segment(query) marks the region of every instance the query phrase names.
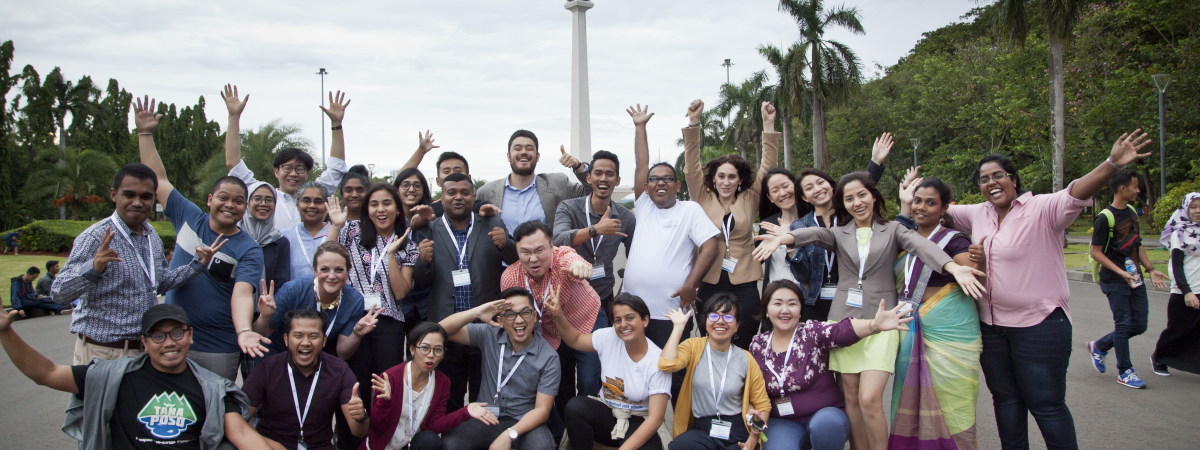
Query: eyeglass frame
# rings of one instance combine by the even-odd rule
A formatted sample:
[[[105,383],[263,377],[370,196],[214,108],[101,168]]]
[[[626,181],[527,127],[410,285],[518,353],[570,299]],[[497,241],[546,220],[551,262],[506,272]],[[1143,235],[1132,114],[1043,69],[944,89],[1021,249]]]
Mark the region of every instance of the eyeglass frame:
[[[281,165],[275,169],[283,171],[284,174],[288,173],[305,174],[310,170],[302,164],[299,165],[294,164],[290,165]]]
[[[256,195],[249,198],[247,203],[253,205],[259,205],[266,204],[268,196],[260,196]],[[276,201],[275,196],[270,196],[271,202],[269,203],[275,203]],[[255,199],[260,199],[256,202]]]
[[[423,184],[419,181],[408,181],[400,183],[396,188],[401,191],[405,191],[413,189],[423,189]]]
[[[648,176],[647,181],[648,184],[657,184],[660,182],[673,183],[679,180],[674,176]]]
[[[419,345],[415,347],[421,355],[428,356],[432,353],[436,357],[440,357],[444,356],[445,352],[445,347],[435,347],[427,345]]]
[[[998,171],[988,175],[984,175],[980,176],[977,183],[981,186],[989,184],[993,180],[998,182],[1006,178],[1014,176],[1014,174],[1009,173],[1002,171]],[[997,174],[1003,174],[999,178],[995,178]]]
[[[307,197],[302,197],[297,200],[297,204],[306,205],[314,204],[319,205],[323,205],[327,203],[327,199],[320,197],[309,198]]]
[[[737,319],[735,315],[731,314],[710,313],[706,315],[709,322],[717,323],[719,322],[726,323],[734,323]]]
[[[528,307],[519,312],[508,310],[503,313],[497,314],[497,319],[507,321],[511,322],[516,320],[515,319],[518,315],[527,320],[532,319],[537,312],[532,308],[528,308]]]
[[[178,342],[182,340],[192,328],[190,327],[185,327],[183,328],[178,328],[174,329],[169,332],[155,332],[144,334],[145,338],[146,337],[156,344],[161,344],[165,342],[168,336],[174,341]],[[156,338],[155,335],[161,335],[161,339]],[[176,333],[180,334],[178,338],[174,336]]]

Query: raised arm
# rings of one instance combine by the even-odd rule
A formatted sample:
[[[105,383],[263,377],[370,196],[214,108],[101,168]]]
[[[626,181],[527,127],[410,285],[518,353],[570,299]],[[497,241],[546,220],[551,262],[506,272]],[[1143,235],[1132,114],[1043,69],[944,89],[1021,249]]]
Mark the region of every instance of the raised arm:
[[[764,124],[761,138],[762,144],[762,157],[758,171],[755,176],[754,182],[751,185],[751,191],[755,192],[754,197],[759,196],[760,182],[770,169],[774,167],[778,160],[778,155],[781,133],[774,131],[774,124],[777,112],[775,107],[770,102],[763,102],[761,107],[763,120]],[[753,202],[751,203],[757,206],[757,203]]]
[[[654,113],[648,113],[648,105],[644,108],[639,104],[627,109],[627,113],[631,116],[635,127],[635,174],[634,183],[635,199],[642,195],[648,176],[649,165],[648,144],[646,125]]]
[[[417,168],[422,161],[426,154],[440,146],[434,145],[434,140],[430,131],[428,129],[423,136],[419,131],[418,133],[419,145],[407,162],[401,167],[400,171],[401,171],[411,168]]]
[[[690,197],[694,201],[703,203],[711,193],[706,188],[704,184],[704,177],[700,153],[702,140],[701,118],[703,113],[704,105],[702,101],[698,99],[691,102],[688,108],[689,126],[683,130],[684,146],[684,173]]]
[[[241,162],[241,158],[240,121],[240,117],[248,101],[248,93],[243,99],[239,100],[237,87],[232,85],[227,84],[224,89],[220,94],[226,105],[229,116],[225,140],[225,160],[227,169],[231,170]]]
[[[154,144],[152,133],[159,124],[162,114],[154,114],[156,101],[146,96],[142,99],[136,99],[134,107],[135,115],[135,126],[138,136],[139,155],[141,162],[153,170],[158,180],[157,201],[165,208],[170,194],[174,189],[167,177],[164,166]]]
[[[1151,153],[1138,154],[1138,151],[1152,142],[1140,128],[1131,133],[1123,134],[1114,144],[1108,159],[1100,164],[1086,175],[1076,180],[1071,189],[1070,195],[1074,198],[1084,200],[1089,199],[1099,192],[1116,173],[1118,168],[1150,155]]]
[[[57,365],[28,345],[10,326],[18,314],[17,310],[6,313],[0,314],[0,342],[13,364],[27,377],[39,385],[49,387],[56,390],[77,394],[79,390],[69,366]]]
[[[687,351],[681,351],[679,347],[687,323],[695,312],[690,310],[684,311],[681,309],[673,309],[668,312],[667,317],[672,321],[673,327],[670,337],[662,349],[658,365],[659,370],[666,372],[675,372],[686,369],[690,363],[691,354]]]
[[[492,323],[495,316],[507,310],[512,305],[506,300],[497,300],[476,307],[472,309],[450,315],[439,322],[448,335],[450,341],[462,345],[470,345],[470,336],[466,326],[477,319],[485,323]]]
[[[562,310],[559,301],[560,288],[554,288],[549,294],[544,304],[545,312],[551,314],[554,319],[561,338],[563,342],[576,351],[595,353],[596,351],[592,344],[592,334],[583,334],[576,330],[572,324],[570,324]]]
[[[327,108],[322,106],[321,108],[330,119],[331,135],[330,157],[345,160],[345,148],[342,124],[346,107],[350,104],[350,100],[345,100],[345,94],[339,90],[335,95],[332,91],[329,94],[330,106]]]

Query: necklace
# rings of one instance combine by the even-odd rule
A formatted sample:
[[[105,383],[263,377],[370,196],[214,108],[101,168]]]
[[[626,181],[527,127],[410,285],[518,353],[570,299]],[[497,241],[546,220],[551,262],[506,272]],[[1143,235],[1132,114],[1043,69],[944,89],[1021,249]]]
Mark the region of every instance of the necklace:
[[[317,304],[321,309],[326,310],[332,310],[338,307],[342,298],[342,294],[340,290],[337,297],[334,301],[328,304],[322,303],[319,295],[318,288],[318,280],[314,277],[314,283],[313,287],[314,291],[314,296]]]

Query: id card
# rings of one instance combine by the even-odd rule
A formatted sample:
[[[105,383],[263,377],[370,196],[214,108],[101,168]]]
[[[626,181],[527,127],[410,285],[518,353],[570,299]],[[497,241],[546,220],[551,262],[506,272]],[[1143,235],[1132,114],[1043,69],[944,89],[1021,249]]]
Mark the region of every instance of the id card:
[[[862,308],[863,306],[863,292],[859,289],[853,288],[848,290],[848,294],[846,304],[851,307]]]
[[[485,410],[489,413],[496,418],[500,418],[500,408],[497,406],[485,406]]]
[[[901,317],[911,317],[914,303],[910,300],[906,299],[901,301],[902,307],[900,311]]]
[[[381,298],[381,294],[377,293],[364,294],[364,310],[369,311],[373,308],[380,308],[382,303]]]
[[[781,399],[776,402],[776,407],[778,412],[780,416],[788,416],[794,414],[794,410],[791,404],[790,399]]]
[[[605,266],[602,264],[593,265],[593,270],[590,279],[593,280],[604,278],[606,275]]]
[[[308,450],[307,444],[303,441],[302,437],[297,443],[297,450]]]
[[[722,263],[722,269],[727,272],[733,273],[738,261],[738,260],[732,257],[725,257]]]
[[[724,421],[717,419],[713,419],[710,430],[710,436],[719,439],[728,440],[730,435],[731,426],[731,422]]]
[[[837,284],[825,284],[821,287],[819,297],[823,300],[832,300],[836,294],[837,288]]]
[[[458,270],[453,270],[452,275],[453,282],[455,287],[467,286],[470,285],[470,278],[469,269],[462,269]]]

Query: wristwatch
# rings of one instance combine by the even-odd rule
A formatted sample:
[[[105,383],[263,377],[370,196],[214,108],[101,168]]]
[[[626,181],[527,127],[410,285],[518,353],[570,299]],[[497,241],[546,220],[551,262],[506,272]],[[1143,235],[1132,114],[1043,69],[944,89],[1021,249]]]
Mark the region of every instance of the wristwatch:
[[[514,440],[518,438],[518,432],[512,428],[508,428],[507,431],[508,431],[508,435],[511,440]]]
[[[589,171],[590,170],[590,166],[589,164],[585,162],[581,162],[579,166],[576,167],[575,172],[580,173],[585,173]],[[583,170],[578,170],[581,169]]]
[[[589,226],[588,230],[589,234],[589,236],[593,238],[596,237],[598,233],[595,227],[596,226]]]

